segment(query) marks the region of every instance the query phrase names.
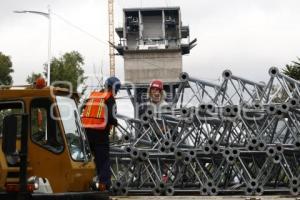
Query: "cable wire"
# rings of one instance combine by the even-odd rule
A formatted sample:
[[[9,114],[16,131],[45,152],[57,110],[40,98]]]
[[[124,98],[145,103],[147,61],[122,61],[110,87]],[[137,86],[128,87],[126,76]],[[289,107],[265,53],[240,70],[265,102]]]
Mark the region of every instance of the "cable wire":
[[[74,24],[68,20],[61,16],[56,13],[51,12],[53,13],[52,14],[56,16],[58,18],[63,21],[67,24],[83,33],[87,34],[89,36],[97,41],[106,45],[109,45],[109,42],[105,40],[103,40],[97,37],[85,30],[78,26]]]

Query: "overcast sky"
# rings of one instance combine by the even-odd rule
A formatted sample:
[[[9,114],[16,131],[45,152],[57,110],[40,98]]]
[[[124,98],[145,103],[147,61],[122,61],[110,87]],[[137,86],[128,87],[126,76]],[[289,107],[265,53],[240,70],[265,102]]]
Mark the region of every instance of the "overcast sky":
[[[115,0],[115,27],[122,25],[122,7],[181,6],[183,24],[190,26],[191,39],[198,38],[198,45],[192,51],[190,55],[184,56],[183,63],[183,70],[193,74],[193,76],[207,80],[217,80],[224,69],[231,69],[233,74],[257,81],[265,81],[268,77],[267,70],[272,66],[283,67],[298,56],[300,57],[300,0],[294,0],[158,0]],[[103,65],[105,75],[108,75],[108,46],[105,42],[108,37],[107,0],[0,0],[0,51],[11,57],[15,71],[13,75],[15,84],[24,84],[27,75],[33,72],[43,72],[43,63],[47,62],[48,28],[47,19],[41,16],[30,14],[14,14],[12,10],[37,10],[46,12],[48,3],[54,13],[52,23],[52,56],[59,56],[68,51],[77,50],[84,56],[85,60],[84,70],[88,73],[92,73]],[[117,57],[117,64],[116,75],[123,78],[123,57]],[[91,34],[84,33],[66,23],[61,17]]]

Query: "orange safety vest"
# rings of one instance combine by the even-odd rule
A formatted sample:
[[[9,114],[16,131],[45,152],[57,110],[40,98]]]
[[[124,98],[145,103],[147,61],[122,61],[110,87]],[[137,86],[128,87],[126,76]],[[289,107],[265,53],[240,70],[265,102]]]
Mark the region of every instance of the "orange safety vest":
[[[113,94],[111,92],[95,91],[91,93],[89,98],[86,104],[81,117],[81,120],[84,128],[89,128],[99,130],[104,130],[107,124],[107,115],[108,117],[107,111],[106,100],[110,98]]]

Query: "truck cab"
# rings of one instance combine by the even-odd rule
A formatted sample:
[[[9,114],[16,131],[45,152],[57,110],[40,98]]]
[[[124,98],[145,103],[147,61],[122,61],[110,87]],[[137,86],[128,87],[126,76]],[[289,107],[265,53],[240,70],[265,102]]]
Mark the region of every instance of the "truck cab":
[[[0,191],[11,189],[7,187],[19,183],[20,167],[20,158],[18,154],[21,150],[21,136],[26,132],[27,147],[26,150],[27,157],[26,168],[27,178],[34,177],[38,177],[47,182],[50,187],[50,192],[56,193],[79,192],[90,191],[92,180],[95,175],[95,166],[93,162],[91,153],[85,133],[81,125],[80,118],[77,108],[77,95],[65,89],[53,87],[36,88],[31,86],[23,87],[0,87],[0,143],[1,147],[0,152]],[[3,136],[4,128],[17,131],[16,136],[16,153],[7,155],[4,150]],[[16,117],[15,123],[5,123],[5,118],[11,115],[21,116],[26,114],[27,120],[25,127],[22,124],[22,117]],[[33,189],[39,190],[38,187]]]

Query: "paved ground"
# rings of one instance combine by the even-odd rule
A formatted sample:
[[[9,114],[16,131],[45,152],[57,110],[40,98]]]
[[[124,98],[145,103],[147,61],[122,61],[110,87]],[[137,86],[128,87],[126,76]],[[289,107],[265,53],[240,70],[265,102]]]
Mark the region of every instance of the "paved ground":
[[[299,198],[288,196],[290,197],[278,196],[265,196],[257,197],[237,196],[207,196],[209,197],[203,196],[168,196],[170,197],[164,196],[122,196],[120,197],[112,197],[112,200],[297,200],[295,199],[300,200],[300,197],[297,197]]]

